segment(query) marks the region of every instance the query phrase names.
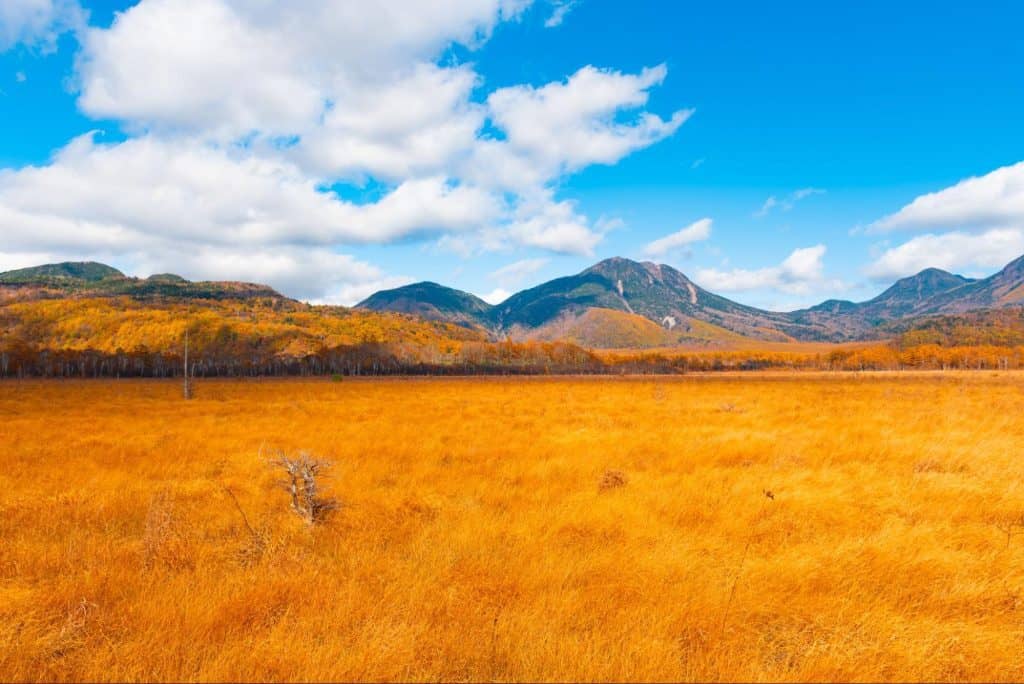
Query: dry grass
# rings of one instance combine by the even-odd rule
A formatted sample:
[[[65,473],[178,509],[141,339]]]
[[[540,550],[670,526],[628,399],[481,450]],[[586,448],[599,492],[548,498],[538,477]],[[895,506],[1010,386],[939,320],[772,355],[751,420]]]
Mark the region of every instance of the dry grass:
[[[1024,375],[982,373],[908,376],[720,376],[703,378],[202,382],[193,401],[181,401],[179,384],[150,381],[0,383],[0,680],[35,680],[579,680],[1022,680],[1024,672],[1024,535],[1015,533],[1024,513]],[[309,525],[293,513],[260,449],[310,453],[334,463],[330,492],[345,503],[320,525]]]

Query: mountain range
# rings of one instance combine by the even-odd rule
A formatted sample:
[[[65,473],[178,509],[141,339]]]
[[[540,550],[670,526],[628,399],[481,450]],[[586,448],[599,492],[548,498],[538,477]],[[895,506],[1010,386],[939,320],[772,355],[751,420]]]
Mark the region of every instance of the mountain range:
[[[471,294],[432,283],[418,283],[376,293],[356,306],[369,310],[406,312],[429,318],[482,327],[493,334],[520,339],[570,338],[591,346],[618,346],[607,339],[619,337],[622,326],[630,326],[647,346],[726,339],[732,336],[774,341],[849,341],[884,337],[887,323],[919,317],[1024,305],[1024,256],[1017,259],[989,278],[971,279],[931,267],[897,282],[876,297],[864,302],[829,300],[810,308],[788,312],[774,312],[747,306],[705,290],[668,265],[615,257],[600,262],[575,275],[558,278],[515,294],[493,307]]]
[[[885,338],[899,325],[905,331],[908,322],[939,315],[954,316],[977,311],[1024,305],[1024,256],[985,279],[971,279],[932,267],[899,281],[874,298],[863,302],[829,300],[810,308],[788,312],[772,312],[745,305],[703,289],[671,266],[616,257],[601,261],[579,273],[555,279],[516,293],[494,306],[472,294],[427,281],[378,292],[357,305],[361,310],[410,314],[426,320],[453,323],[485,333],[493,339],[536,340],[571,340],[588,347],[607,348],[652,347],[749,341],[848,341]],[[92,262],[64,262],[0,273],[0,301],[85,296],[129,296],[137,300],[158,299],[236,300],[254,298],[287,300],[269,286],[232,281],[190,281],[170,273],[141,278],[130,277],[108,265]]]

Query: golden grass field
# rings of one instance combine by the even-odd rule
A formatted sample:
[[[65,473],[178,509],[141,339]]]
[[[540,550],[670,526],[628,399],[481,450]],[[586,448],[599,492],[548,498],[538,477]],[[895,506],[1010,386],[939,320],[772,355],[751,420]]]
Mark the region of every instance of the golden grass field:
[[[182,401],[178,383],[159,381],[34,381],[0,383],[0,680],[1024,680],[1024,374],[733,375],[636,378],[199,381],[193,402]],[[265,456],[277,449],[309,452],[335,463],[328,487],[343,505],[321,525],[308,526],[291,511]],[[228,491],[232,492],[255,532],[250,534]]]

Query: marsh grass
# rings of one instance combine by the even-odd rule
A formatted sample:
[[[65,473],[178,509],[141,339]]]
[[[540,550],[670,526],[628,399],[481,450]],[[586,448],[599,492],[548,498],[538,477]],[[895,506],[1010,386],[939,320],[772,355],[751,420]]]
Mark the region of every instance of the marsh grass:
[[[759,375],[645,379],[499,379],[206,381],[194,400],[182,402],[179,382],[0,382],[0,680],[55,680],[373,680],[744,680],[1023,680],[1024,531],[1024,463],[1017,454],[1024,437],[1024,375]],[[277,485],[286,472],[255,456],[267,442],[294,460],[303,450],[337,466],[318,496],[342,499],[346,505],[310,525]]]

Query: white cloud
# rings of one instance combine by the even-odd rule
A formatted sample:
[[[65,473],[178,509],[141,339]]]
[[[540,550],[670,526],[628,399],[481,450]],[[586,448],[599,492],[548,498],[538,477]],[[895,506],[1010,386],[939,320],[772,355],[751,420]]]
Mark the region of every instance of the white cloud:
[[[475,144],[486,115],[484,108],[470,101],[471,92],[480,83],[477,74],[467,67],[442,68],[431,64],[420,64],[399,79],[371,88],[353,90],[326,112],[321,125],[307,133],[294,150],[294,158],[319,174],[331,177],[358,178],[365,176],[388,180],[399,180],[413,175],[448,173],[455,163],[468,155]]]
[[[791,197],[794,202],[798,201],[814,195],[825,194],[826,190],[810,187],[807,188],[799,189],[792,193]]]
[[[499,210],[489,195],[474,189],[455,187],[438,178],[406,181],[374,204],[354,205],[323,191],[291,165],[246,154],[236,157],[216,147],[142,137],[118,144],[99,145],[87,134],[62,149],[49,165],[0,172],[0,231],[4,236],[3,253],[50,255],[46,260],[95,258],[134,265],[135,272],[176,271],[190,277],[251,280],[268,283],[291,295],[317,299],[354,297],[333,290],[385,278],[381,271],[331,250],[336,243],[382,242],[420,233],[467,230]]]
[[[552,0],[553,9],[552,13],[544,23],[545,28],[553,28],[561,25],[570,11],[575,8],[578,3],[576,0]]]
[[[768,214],[772,209],[776,207],[779,203],[775,196],[769,196],[765,201],[759,210],[754,213],[755,217],[762,217]]]
[[[376,203],[356,205],[319,190],[316,184],[293,165],[248,154],[235,155],[216,147],[183,141],[169,142],[147,136],[112,145],[95,144],[92,134],[80,137],[61,150],[47,166],[0,172],[0,225],[9,244],[30,243],[141,245],[156,237],[223,245],[294,243],[319,244],[384,242],[424,233],[466,230],[497,216],[500,208],[489,194],[473,188],[453,185],[438,177],[405,181]]]
[[[47,165],[0,170],[0,231],[4,236],[3,254],[109,255],[120,263],[143,264],[148,253],[172,255],[194,271],[215,276],[209,265],[260,280],[312,298],[334,296],[391,277],[338,260],[340,246],[435,237],[466,252],[527,246],[555,252],[591,255],[613,223],[593,222],[572,201],[554,196],[564,176],[592,164],[608,164],[673,134],[692,112],[681,109],[665,119],[644,110],[650,90],[666,78],[664,65],[630,74],[587,66],[565,79],[542,86],[511,86],[480,96],[483,81],[471,65],[438,64],[446,48],[455,43],[476,49],[500,22],[517,17],[530,0],[391,0],[384,4],[310,0],[275,3],[247,0],[143,0],[117,15],[111,27],[82,29],[74,81],[80,109],[89,116],[117,121],[130,136],[123,142],[102,145],[86,134],[66,144]],[[10,0],[0,8],[0,36],[14,36],[13,7],[78,7],[44,0]],[[28,40],[25,26],[50,26],[30,32],[37,44],[63,23],[20,11],[16,40]],[[339,183],[361,184],[372,180],[382,195],[372,202],[349,202],[331,190]],[[326,268],[292,269],[286,264],[306,258],[357,274],[341,288]],[[324,286],[307,285],[323,276]]]
[[[497,288],[488,293],[480,296],[481,299],[490,304],[495,305],[499,304],[511,296],[512,293],[502,288]]]
[[[576,212],[574,203],[568,200],[557,202],[551,199],[550,193],[543,196],[528,199],[521,203],[505,230],[509,239],[520,245],[540,248],[559,253],[593,256],[595,247],[603,237],[603,233],[591,228],[586,217]]]
[[[347,107],[351,94],[399,79],[417,64],[431,60],[451,42],[473,45],[487,36],[499,20],[515,16],[526,3],[500,0],[442,0],[425,4],[416,0],[393,0],[387,3],[355,3],[344,1],[293,0],[286,3],[252,2],[248,0],[146,0],[120,14],[110,29],[90,29],[85,36],[80,66],[81,108],[91,115],[131,121],[141,126],[211,132],[227,137],[254,131],[272,135],[298,135],[314,125],[329,107]]]
[[[3,52],[21,43],[48,53],[53,50],[60,35],[66,32],[81,29],[85,24],[85,13],[76,0],[3,0],[0,4],[0,52]]]
[[[8,251],[0,251],[0,272],[37,266],[46,263],[52,263],[61,261],[58,255],[50,252],[30,252]]]
[[[674,233],[648,243],[644,249],[644,254],[649,257],[654,258],[662,257],[668,253],[696,242],[706,240],[710,237],[712,228],[712,220],[708,218],[703,218]]]
[[[26,74],[22,71],[18,71],[15,75],[16,82],[20,83],[24,83],[27,79]]]
[[[311,301],[316,304],[328,304],[352,306],[361,302],[370,296],[382,290],[392,289],[415,282],[413,278],[404,276],[390,276],[377,279],[351,283],[342,283],[332,289],[325,295]]]
[[[812,196],[827,193],[822,189],[810,187],[796,190],[791,193],[786,197],[779,199],[775,196],[769,196],[762,205],[759,210],[754,213],[754,216],[759,218],[765,216],[777,208],[783,211],[788,211],[792,209],[797,202]]]
[[[727,271],[715,269],[702,269],[697,272],[695,280],[710,291],[732,292],[754,290],[777,290],[790,294],[806,294],[816,289],[841,289],[842,285],[837,281],[827,281],[824,275],[823,258],[827,247],[820,245],[796,249],[780,265],[753,270],[735,269]]]
[[[968,178],[948,188],[918,197],[895,213],[885,217],[870,226],[869,232],[882,232],[898,230],[931,231],[944,228],[950,228],[965,231],[981,231],[993,228],[1024,228],[1024,161],[997,169],[983,176]]]
[[[883,252],[867,269],[867,276],[879,280],[889,280],[915,274],[930,267],[952,270],[974,267],[979,268],[1001,267],[1024,252],[1024,229],[991,229],[979,234],[974,234],[958,231],[941,234],[924,234]]]
[[[531,259],[525,259],[514,262],[496,270],[489,274],[489,277],[504,286],[512,286],[517,285],[536,273],[548,264],[549,260],[545,258],[533,258]]]
[[[551,175],[574,170],[593,164],[614,164],[631,152],[648,146],[674,133],[692,114],[693,110],[678,110],[667,120],[645,111],[629,123],[616,122],[615,114],[646,105],[650,89],[663,81],[668,71],[664,65],[644,69],[637,75],[598,69],[592,66],[583,67],[564,82],[551,83],[539,88],[523,85],[499,89],[486,98],[491,118],[505,133],[507,145],[514,154],[521,154],[535,161]]]
[[[156,255],[149,249],[143,254],[127,254],[122,257],[132,272],[143,275],[159,272],[178,272],[190,279],[205,280],[237,280],[266,283],[292,296],[324,303],[353,304],[363,299],[359,295],[365,292],[370,293],[399,281],[404,285],[409,279],[389,278],[377,267],[344,254],[338,254],[327,248],[309,247],[242,248],[228,251],[217,247],[203,246],[197,249],[171,245],[167,252]]]

